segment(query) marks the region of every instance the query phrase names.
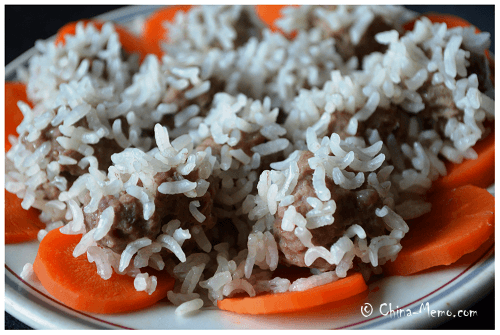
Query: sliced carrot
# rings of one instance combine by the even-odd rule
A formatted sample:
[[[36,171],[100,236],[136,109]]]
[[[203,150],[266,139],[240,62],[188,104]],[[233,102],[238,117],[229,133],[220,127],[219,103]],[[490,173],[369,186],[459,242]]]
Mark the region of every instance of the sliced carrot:
[[[18,135],[16,131],[17,126],[23,121],[23,116],[16,103],[20,100],[27,103],[33,108],[33,104],[27,99],[26,87],[23,83],[19,82],[10,82],[6,81],[5,84],[5,147],[6,151],[10,150],[11,146],[10,142],[8,140],[8,135]]]
[[[385,272],[392,275],[409,275],[435,266],[452,264],[464,255],[472,252],[479,248],[494,232],[495,199],[487,190],[471,185],[467,185],[455,189],[443,191],[432,195],[429,200],[432,204],[432,211],[423,216],[409,222],[410,229],[407,235],[401,241],[402,249],[394,262],[389,262],[384,265]]]
[[[165,41],[167,38],[167,30],[164,24],[167,21],[173,21],[174,18],[178,11],[182,11],[186,12],[193,6],[189,5],[178,5],[174,6],[170,6],[159,10],[150,15],[144,23],[142,37],[146,52],[155,54],[160,58],[162,54],[161,45],[161,41]]]
[[[60,44],[64,45],[66,40],[66,36],[72,36],[76,34],[76,26],[78,22],[82,22],[85,26],[92,20],[81,20],[79,21],[71,22],[65,25],[59,29],[56,36],[55,43],[56,45]],[[103,25],[96,22],[96,26],[99,25],[98,30]]]
[[[272,31],[274,32],[278,31],[282,31],[275,25],[275,21],[281,18],[282,14],[281,12],[282,8],[286,7],[288,5],[255,5],[255,9],[258,16],[268,27]]]
[[[438,179],[434,182],[433,182],[431,191],[434,192],[444,189],[450,189],[469,184],[484,188],[487,188],[495,182],[495,134],[493,131],[484,139],[478,142],[473,148],[478,153],[478,158],[474,160],[465,160],[460,164],[454,164],[448,161],[446,165],[447,171],[447,175]]]
[[[75,258],[72,254],[82,235],[65,235],[57,229],[51,231],[45,236],[40,245],[33,266],[34,271],[44,288],[53,296],[66,305],[76,310],[88,312],[106,314],[126,312],[145,308],[154,304],[165,297],[168,291],[174,287],[174,279],[165,271],[156,271],[148,269],[148,273],[156,275],[159,282],[155,291],[150,295],[143,291],[136,291],[134,287],[134,278],[127,275],[119,275],[115,273],[107,280],[102,279],[97,273],[95,263],[89,263],[85,254]]]
[[[368,289],[351,297],[306,309],[307,310],[299,310],[296,312],[288,313],[286,316],[292,318],[296,315],[302,317],[309,317],[313,318],[320,317],[330,317],[333,315],[354,315],[354,313],[359,313],[360,307],[366,302],[370,300],[368,300],[370,293]]]
[[[125,28],[115,23],[114,22],[114,27],[119,37],[120,42],[124,50],[129,53],[139,53],[142,61],[145,57],[147,55],[147,51],[141,39],[131,33]],[[100,30],[103,26],[104,22],[92,20],[81,20],[79,21],[71,22],[60,28],[58,32],[56,37],[55,44],[66,43],[66,36],[71,35],[75,35],[76,31],[76,27],[78,22],[82,22],[85,27],[88,23],[92,23],[96,29]]]
[[[292,32],[288,34],[284,32],[275,24],[276,20],[280,19],[283,15],[282,14],[282,8],[289,6],[298,6],[296,5],[256,5],[255,7],[256,13],[260,19],[264,22],[271,31],[275,32],[279,32],[284,35],[291,39],[295,37],[297,33],[296,31],[292,31]]]
[[[354,273],[343,279],[304,291],[267,294],[258,295],[254,297],[241,297],[227,298],[218,302],[218,307],[221,309],[242,314],[269,314],[293,312],[299,311],[341,300],[354,296],[364,291],[368,288],[361,274],[359,273]]]
[[[15,195],[5,190],[5,243],[8,244],[26,242],[26,241],[35,240],[40,229],[45,229],[45,224],[40,221],[38,217],[41,212],[35,208],[31,208],[27,211],[21,208],[22,199],[20,199]]]

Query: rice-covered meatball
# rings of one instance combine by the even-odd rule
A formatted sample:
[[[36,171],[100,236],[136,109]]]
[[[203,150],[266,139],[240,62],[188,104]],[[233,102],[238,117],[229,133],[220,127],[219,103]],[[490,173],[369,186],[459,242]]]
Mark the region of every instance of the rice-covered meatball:
[[[391,258],[400,248],[399,241],[409,229],[403,218],[395,212],[395,195],[391,190],[391,183],[388,179],[394,167],[384,164],[385,156],[381,151],[383,144],[381,140],[368,147],[362,137],[353,137],[343,140],[336,133],[318,140],[313,129],[308,128],[306,136],[308,150],[296,150],[284,161],[271,163],[271,169],[261,173],[257,187],[257,195],[248,197],[244,205],[250,219],[256,221],[249,239],[249,253],[247,264],[256,264],[265,270],[266,263],[260,260],[268,248],[272,250],[273,246],[265,240],[261,242],[265,247],[254,246],[250,241],[259,240],[259,233],[273,233],[280,262],[284,264],[318,269],[323,271],[334,270],[342,278],[355,262],[370,263],[374,266]],[[377,255],[381,242],[387,249]],[[414,204],[421,204],[416,198]]]
[[[355,190],[347,190],[335,184],[332,179],[326,178],[326,187],[330,190],[331,198],[337,204],[333,217],[333,223],[310,230],[312,236],[311,241],[314,246],[322,246],[329,249],[338,239],[344,235],[348,227],[354,224],[361,226],[370,238],[382,235],[387,231],[381,218],[374,215],[375,208],[383,207],[382,200],[374,189],[365,186]],[[284,264],[316,268],[323,270],[330,270],[335,268],[336,264],[330,264],[322,258],[317,259],[311,264],[305,265],[304,256],[308,249],[293,231],[287,231],[282,228],[283,218],[289,206],[280,206],[276,214],[273,229],[274,237],[278,244],[280,253],[280,261]],[[303,217],[307,217],[307,213],[314,209],[308,201],[308,198],[315,198],[317,195],[313,185],[313,172],[308,163],[308,159],[314,156],[310,151],[304,151],[299,154],[298,165],[299,170],[297,185],[291,194],[295,200],[291,205],[295,207],[295,212],[300,213]]]

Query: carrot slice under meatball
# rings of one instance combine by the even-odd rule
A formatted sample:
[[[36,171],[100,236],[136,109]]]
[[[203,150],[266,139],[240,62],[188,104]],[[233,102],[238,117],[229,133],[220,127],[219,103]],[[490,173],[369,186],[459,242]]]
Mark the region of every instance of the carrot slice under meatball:
[[[147,273],[157,276],[157,288],[151,295],[143,291],[137,291],[134,286],[134,278],[127,275],[121,275],[113,273],[110,279],[104,280],[97,274],[96,265],[88,261],[85,254],[75,258],[72,253],[75,247],[79,242],[82,235],[65,235],[56,229],[49,232],[44,238],[41,243],[33,266],[33,270],[44,287],[50,294],[66,305],[76,310],[95,313],[110,314],[139,310],[154,304],[167,296],[167,292],[174,287],[174,279],[165,271],[155,271],[148,268]]]
[[[402,249],[394,262],[389,262],[384,265],[385,272],[391,275],[410,275],[435,266],[452,264],[464,255],[472,252],[479,248],[494,232],[495,210],[495,198],[485,189],[470,185],[466,185],[452,190],[446,190],[433,194],[430,199],[432,206],[431,212],[409,222],[410,230],[401,241]]]
[[[334,282],[316,287],[303,291],[263,294],[252,297],[241,297],[227,298],[218,302],[218,307],[221,309],[242,314],[271,314],[293,312],[299,311],[307,309],[352,297],[367,290],[367,286],[361,274],[359,273],[354,273],[345,278],[338,280]]]
[[[142,37],[144,46],[148,53],[156,54],[159,58],[162,55],[161,42],[167,40],[167,29],[165,26],[165,22],[169,22],[173,20],[178,11],[188,11],[191,7],[191,5],[179,5],[175,6],[170,6],[159,10],[150,15],[144,23]]]

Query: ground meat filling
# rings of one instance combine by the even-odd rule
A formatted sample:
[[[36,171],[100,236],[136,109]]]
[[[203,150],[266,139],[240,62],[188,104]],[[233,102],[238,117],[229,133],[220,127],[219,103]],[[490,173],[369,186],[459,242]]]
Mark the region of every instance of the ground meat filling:
[[[387,232],[383,221],[374,215],[375,208],[383,208],[382,200],[376,191],[364,185],[359,190],[347,190],[336,185],[327,177],[326,184],[331,193],[331,199],[335,201],[337,206],[334,216],[334,222],[329,225],[310,230],[312,237],[312,243],[316,246],[322,246],[328,249],[344,234],[347,228],[354,224],[361,225],[369,238],[382,235]],[[280,263],[302,267],[307,267],[304,261],[304,255],[308,249],[301,242],[294,232],[284,231],[281,227],[282,220],[287,207],[278,207],[274,223],[274,237],[277,242],[280,256]],[[308,159],[314,156],[308,151],[303,151],[298,162],[299,176],[297,185],[292,193],[295,198],[294,206],[297,212],[305,216],[312,208],[307,201],[307,197],[317,197],[312,182],[313,170],[309,167]],[[310,267],[325,271],[334,269],[335,265],[330,264],[322,258],[317,258]]]
[[[241,12],[240,16],[234,26],[235,26],[237,36],[234,42],[234,47],[237,48],[246,44],[251,37],[256,37],[259,41],[262,37],[262,32],[261,30],[252,19],[248,11],[244,9]]]
[[[146,221],[143,217],[143,208],[141,202],[136,198],[131,196],[125,192],[121,192],[119,198],[111,195],[103,197],[99,203],[97,211],[89,214],[84,214],[85,223],[87,230],[97,227],[100,216],[107,207],[112,207],[115,213],[113,224],[109,232],[102,239],[97,242],[101,246],[109,248],[118,253],[122,253],[127,244],[141,237],[147,237],[152,239],[159,234],[161,227],[158,218],[157,212],[154,213],[153,217]]]
[[[487,58],[484,54],[481,55],[470,51],[469,63],[471,64],[467,68],[467,77],[473,74],[477,74],[479,85],[478,90],[484,93],[488,90],[487,83],[491,82],[491,86],[494,87],[494,82],[490,81],[494,79],[488,77],[489,72],[494,74],[494,63],[490,63]]]
[[[365,141],[367,138],[367,134],[365,133],[365,129],[377,130],[381,139],[386,140],[390,134],[394,135],[398,143],[410,143],[408,130],[410,119],[410,115],[399,106],[397,105],[392,105],[388,108],[378,107],[372,115],[363,123],[358,126],[358,133],[365,135]]]
[[[369,25],[358,44],[354,46],[354,55],[357,56],[361,66],[362,62],[362,59],[367,55],[373,52],[377,52],[384,53],[387,49],[387,45],[380,44],[375,40],[375,35],[381,32],[397,29],[396,27],[392,25],[387,23],[381,16],[375,16],[371,24]]]
[[[163,194],[157,191],[155,197],[155,210],[151,218],[145,220],[143,214],[143,207],[140,200],[123,191],[117,196],[110,195],[102,198],[98,206],[98,210],[89,214],[85,213],[84,218],[87,231],[97,227],[102,212],[109,207],[113,207],[115,214],[111,229],[101,240],[97,241],[99,245],[109,248],[117,253],[123,252],[129,243],[144,236],[154,241],[161,232],[162,226],[172,220],[177,219],[181,221],[181,228],[190,230],[195,224],[208,231],[218,221],[213,211],[213,201],[217,188],[216,184],[211,182],[207,191],[202,197],[189,198],[183,194]],[[206,218],[203,222],[199,222],[190,214],[189,205],[193,201],[199,201],[201,206],[197,208]],[[160,185],[164,182],[176,180],[173,171],[155,174],[155,184]],[[197,172],[194,171],[185,178],[195,182],[198,178]],[[188,248],[190,243],[195,243],[190,239],[185,242]],[[90,201],[91,197],[87,196],[86,202]]]
[[[327,129],[329,137],[332,133],[337,133],[342,140],[352,135],[348,134],[346,130],[350,120],[353,114],[343,111],[337,111],[331,115],[331,119]],[[359,133],[362,132],[361,127],[362,129],[363,123],[359,123],[357,132]]]
[[[463,112],[457,108],[454,101],[452,92],[443,84],[439,85],[432,85],[429,78],[418,91],[425,105],[425,109],[418,113],[419,120],[422,120],[424,129],[434,129],[442,136],[444,136],[444,129],[449,118],[456,117],[458,121],[463,121]]]
[[[396,27],[386,22],[382,16],[375,16],[358,43],[355,46],[349,35],[350,26],[342,28],[336,31],[332,31],[329,27],[328,23],[324,22],[320,19],[315,21],[314,25],[319,26],[328,33],[326,34],[335,39],[335,51],[341,56],[344,61],[347,61],[355,55],[358,59],[358,68],[361,68],[363,58],[368,55],[374,52],[384,53],[387,49],[387,45],[380,44],[375,40],[374,36],[381,32],[397,29]]]

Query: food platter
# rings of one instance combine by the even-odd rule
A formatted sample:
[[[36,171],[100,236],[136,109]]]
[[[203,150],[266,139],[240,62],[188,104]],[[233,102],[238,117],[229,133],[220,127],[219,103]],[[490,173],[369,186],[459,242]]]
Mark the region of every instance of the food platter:
[[[23,281],[19,276],[26,261],[32,263],[36,254],[37,242],[32,242],[5,246],[5,310],[31,327],[39,329],[145,329],[252,329],[315,328],[322,329],[345,328],[380,328],[384,329],[427,328],[433,327],[458,316],[459,310],[475,311],[475,307],[468,307],[493,289],[494,283],[494,247],[490,244],[471,254],[449,267],[441,267],[409,277],[391,277],[380,279],[370,284],[368,296],[362,297],[354,303],[306,313],[269,316],[245,316],[220,311],[215,308],[206,310],[188,317],[177,317],[174,313],[175,307],[167,302],[161,302],[150,308],[134,313],[115,315],[97,315],[75,311],[63,305],[53,298],[37,283]],[[148,15],[155,7],[127,7],[102,15],[101,19],[124,23],[130,22],[139,15]],[[6,66],[5,80],[14,80],[16,69],[27,61],[35,52],[31,49]],[[444,315],[437,317],[430,316],[434,310],[438,314],[440,310]],[[370,308],[369,303],[373,310],[370,315],[364,316],[361,312],[368,313]],[[487,308],[477,313],[488,313]],[[494,185],[489,190],[494,193]]]
[[[75,311],[63,305],[50,296],[40,284],[24,282],[19,275],[25,262],[32,262],[36,256],[37,242],[33,242],[6,246],[6,294],[5,299],[6,311],[32,327],[39,329],[120,329],[137,328],[158,329],[164,328],[173,329],[285,329],[316,328],[320,329],[349,328],[369,329],[374,328],[390,329],[429,328],[458,316],[459,310],[479,312],[474,307],[468,307],[475,299],[488,293],[494,285],[494,252],[492,246],[484,246],[478,251],[463,258],[458,262],[448,267],[442,267],[408,277],[387,277],[369,284],[369,295],[347,306],[334,306],[327,310],[296,314],[261,316],[238,315],[213,309],[205,310],[187,317],[179,317],[174,314],[175,307],[167,302],[161,302],[153,307],[134,313],[115,315],[97,315]],[[432,311],[447,313],[451,316],[430,317]],[[368,303],[373,307],[373,313],[365,318],[361,312],[362,307],[367,314],[370,310]],[[398,307],[405,313],[399,314]]]

